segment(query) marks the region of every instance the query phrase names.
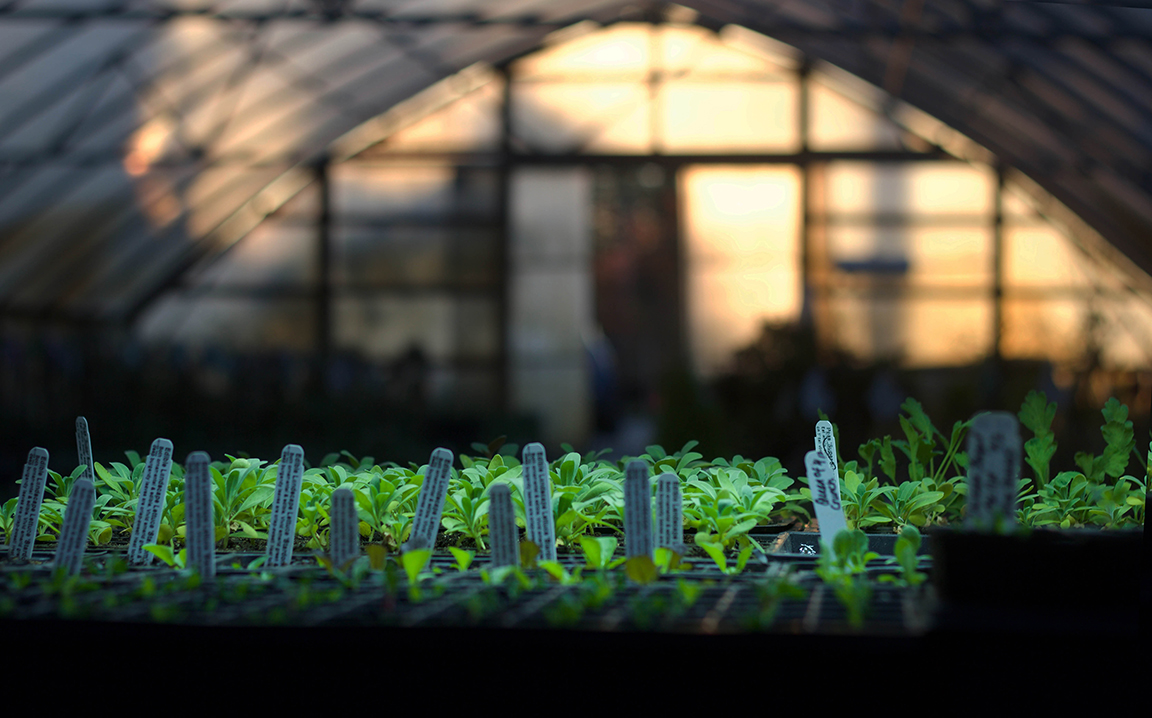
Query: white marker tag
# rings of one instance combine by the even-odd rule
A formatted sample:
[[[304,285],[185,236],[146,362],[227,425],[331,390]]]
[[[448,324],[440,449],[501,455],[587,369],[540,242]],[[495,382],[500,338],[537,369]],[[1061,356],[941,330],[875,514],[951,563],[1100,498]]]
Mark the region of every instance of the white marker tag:
[[[445,448],[437,448],[432,452],[418,499],[411,535],[407,547],[415,549],[434,548],[441,522],[442,513],[449,485],[450,471],[454,458],[453,453]]]
[[[811,494],[817,517],[822,542],[832,551],[835,536],[841,531],[848,529],[840,499],[837,473],[821,451],[814,450],[806,454],[805,463]]]
[[[551,484],[544,446],[539,443],[530,443],[524,447],[522,454],[522,462],[526,526],[526,538],[539,547],[538,561],[556,561],[555,521],[552,509],[551,492]]]
[[[683,537],[683,519],[682,494],[679,477],[671,473],[664,473],[657,479],[656,500],[656,546],[670,548],[680,553],[684,552]]]
[[[7,538],[9,547],[9,559],[17,561],[28,561],[31,556],[38,529],[38,522],[46,481],[49,454],[44,448],[36,447],[30,451],[23,471],[20,490],[11,533]]]
[[[81,567],[96,498],[93,481],[86,479],[78,479],[72,488],[65,510],[64,520],[54,559],[54,568],[63,567],[69,575],[78,573]]]
[[[834,473],[839,474],[837,454],[834,431],[832,424],[826,420],[822,420],[816,423],[815,434],[815,447],[817,451],[820,451],[833,469]]]
[[[520,560],[518,534],[510,487],[503,483],[497,483],[492,485],[489,491],[489,506],[488,521],[491,546],[491,561],[493,567],[510,566],[519,566]]]
[[[159,437],[152,444],[142,475],[131,538],[128,551],[129,563],[135,565],[149,565],[155,556],[143,549],[144,545],[156,542],[165,504],[171,469],[173,447],[171,441]]]
[[[265,566],[274,567],[285,566],[291,563],[293,553],[300,495],[302,484],[304,453],[299,445],[289,444],[284,447],[277,471],[277,475],[267,541]]]
[[[76,421],[76,438],[79,461],[78,465],[81,465],[85,467],[83,474],[79,477],[90,481],[94,481],[94,470],[90,437],[88,425],[84,417],[78,417]]]
[[[968,469],[967,523],[970,528],[990,531],[998,522],[1002,528],[1009,529],[1015,525],[1017,496],[1022,450],[1017,417],[1007,412],[993,412],[977,416],[973,421],[967,439]]]
[[[206,452],[199,451],[189,454],[186,460],[184,477],[185,531],[187,550],[187,566],[197,571],[203,581],[212,581],[215,575],[215,534],[212,495],[213,486],[209,468],[210,459]]]
[[[629,463],[626,468],[624,487],[625,514],[624,518],[625,540],[625,555],[629,558],[636,556],[652,556],[653,551],[652,538],[652,522],[651,489],[648,466],[643,460],[636,460]]]
[[[329,547],[330,556],[334,566],[339,568],[358,557],[360,552],[358,528],[359,520],[355,507],[353,491],[345,486],[334,490],[331,496]]]

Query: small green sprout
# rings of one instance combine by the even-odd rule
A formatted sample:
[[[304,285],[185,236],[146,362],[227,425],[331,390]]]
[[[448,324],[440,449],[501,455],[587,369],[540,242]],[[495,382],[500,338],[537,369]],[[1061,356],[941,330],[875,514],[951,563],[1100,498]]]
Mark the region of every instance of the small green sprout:
[[[449,547],[449,550],[457,561],[451,566],[461,572],[467,571],[471,564],[475,555],[475,551],[461,549],[456,547]]]

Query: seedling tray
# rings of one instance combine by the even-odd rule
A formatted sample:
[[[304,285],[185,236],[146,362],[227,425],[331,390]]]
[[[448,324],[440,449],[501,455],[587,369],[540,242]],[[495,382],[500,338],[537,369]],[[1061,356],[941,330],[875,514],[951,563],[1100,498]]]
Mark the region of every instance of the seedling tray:
[[[769,575],[763,567],[753,566],[740,575],[727,575],[701,561],[685,561],[692,568],[642,585],[627,581],[619,570],[604,575],[605,596],[593,598],[587,585],[564,585],[544,579],[524,590],[484,583],[479,572],[487,566],[487,557],[479,557],[466,573],[448,568],[454,557],[436,554],[431,563],[433,576],[418,585],[418,594],[410,591],[402,573],[389,583],[383,572],[370,573],[358,586],[345,585],[313,562],[258,573],[224,567],[234,561],[242,565],[257,555],[221,556],[221,569],[212,585],[194,585],[188,574],[165,567],[137,567],[117,575],[80,575],[64,588],[52,585],[48,565],[4,566],[0,578],[5,584],[2,622],[8,626],[29,621],[49,623],[70,622],[182,624],[208,626],[270,626],[457,627],[559,629],[590,631],[653,631],[679,633],[727,633],[758,632],[915,635],[925,627],[918,592],[877,584],[871,613],[863,626],[849,626],[844,610],[811,571],[799,570],[796,581],[806,594],[803,599],[782,598],[771,621],[757,592]],[[575,557],[560,558],[571,571],[579,565]],[[697,586],[698,592],[688,600],[683,585]],[[874,578],[886,569],[870,570]]]
[[[770,550],[778,560],[817,556],[821,553],[820,546],[821,536],[820,532],[804,531],[788,531],[778,535],[770,545]],[[868,533],[869,550],[877,553],[882,557],[892,557],[895,552],[895,545],[900,535],[891,533]],[[931,537],[921,543],[917,553],[922,556],[931,557]]]

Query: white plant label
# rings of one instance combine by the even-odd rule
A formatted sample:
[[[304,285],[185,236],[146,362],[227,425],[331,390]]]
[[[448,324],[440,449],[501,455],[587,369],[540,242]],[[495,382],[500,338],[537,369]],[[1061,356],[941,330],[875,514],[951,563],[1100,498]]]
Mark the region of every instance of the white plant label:
[[[284,447],[278,467],[276,483],[269,525],[265,566],[276,567],[289,565],[292,559],[303,472],[304,452],[299,445],[289,444]]]
[[[557,561],[556,550],[555,527],[551,497],[551,484],[544,446],[539,443],[532,443],[525,446],[522,453],[522,463],[526,527],[526,538],[539,547],[538,561]]]
[[[652,497],[648,466],[644,461],[636,460],[629,463],[626,468],[624,484],[624,492],[625,514],[624,518],[625,540],[625,554],[628,558],[644,555],[651,557],[653,552],[652,535]]]
[[[656,493],[656,546],[670,548],[680,553],[684,553],[682,492],[678,475],[665,472],[658,478]]]
[[[825,457],[823,451],[814,450],[807,453],[805,459],[806,470],[813,502],[816,512],[822,542],[831,550],[837,533],[848,528],[840,500],[837,472],[834,467]]]
[[[967,523],[970,528],[991,529],[998,523],[1006,530],[1015,524],[1016,501],[1022,451],[1018,421],[1015,415],[1007,412],[992,412],[975,417],[967,437],[968,473]]]
[[[147,544],[152,544],[156,542],[166,499],[171,469],[173,446],[168,439],[158,438],[153,443],[146,461],[141,481],[128,553],[129,564],[146,565],[151,563],[154,556],[142,548]]]
[[[518,532],[509,484],[494,483],[489,490],[489,528],[491,548],[491,561],[493,567],[510,566],[518,566],[520,562]]]
[[[31,556],[38,529],[39,514],[42,503],[46,481],[49,454],[44,448],[36,447],[30,451],[23,470],[20,490],[11,533],[7,538],[9,547],[9,559],[28,562]]]
[[[78,417],[76,421],[76,436],[79,464],[85,467],[83,474],[79,477],[90,481],[94,481],[94,470],[90,436],[87,422],[84,417]]]
[[[450,480],[450,471],[454,458],[453,453],[445,448],[437,448],[432,452],[418,499],[411,535],[408,546],[415,549],[427,548],[433,549],[440,526],[442,513]]]
[[[212,480],[209,470],[210,459],[207,453],[200,451],[189,454],[186,460],[184,478],[185,524],[185,533],[187,553],[187,566],[197,571],[203,581],[211,581],[215,575],[215,534],[212,495]]]
[[[360,552],[358,528],[359,520],[355,507],[355,500],[352,490],[346,487],[334,489],[331,496],[329,547],[332,564],[338,568],[357,558]]]
[[[64,519],[54,559],[54,568],[64,568],[68,574],[78,573],[81,568],[83,555],[87,544],[89,530],[96,498],[94,485],[91,480],[80,478],[73,486],[66,505]]]
[[[826,420],[822,420],[816,423],[815,434],[815,446],[816,450],[820,451],[833,469],[834,473],[838,474],[839,472],[834,430],[832,424]]]

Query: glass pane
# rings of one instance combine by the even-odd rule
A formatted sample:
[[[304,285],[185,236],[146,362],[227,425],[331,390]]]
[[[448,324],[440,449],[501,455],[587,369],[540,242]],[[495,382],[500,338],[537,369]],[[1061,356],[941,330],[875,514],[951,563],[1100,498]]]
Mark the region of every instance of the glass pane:
[[[140,320],[141,339],[146,343],[172,343],[195,347],[210,347],[241,352],[270,350],[304,352],[311,352],[315,345],[315,319],[314,304],[306,300],[278,300],[207,296],[191,299],[176,295],[159,301],[147,310]]]
[[[457,345],[457,339],[454,332],[456,308],[455,303],[450,297],[432,295],[411,297],[338,297],[334,303],[335,318],[334,337],[337,348],[354,350],[371,359],[393,359],[416,347],[430,361],[443,363],[453,358]]]
[[[335,233],[337,258],[335,275],[337,283],[347,285],[403,288],[414,287],[492,287],[499,270],[497,263],[498,237],[495,230],[423,227],[383,227],[377,229],[366,227],[343,228]]]
[[[837,150],[895,149],[902,147],[900,140],[903,133],[895,124],[819,82],[812,81],[809,85],[810,118],[809,143],[813,149],[826,151]]]
[[[348,163],[333,167],[331,174],[332,207],[334,212],[359,216],[401,215],[405,216],[442,215],[452,210],[453,205],[456,168],[442,163],[422,163],[387,165]]]
[[[987,300],[945,300],[853,297],[835,297],[829,301],[830,317],[839,348],[857,358],[866,361],[896,361],[907,367],[956,366],[978,362],[988,355],[992,347],[992,302]]]
[[[723,370],[736,350],[753,342],[766,322],[775,323],[798,320],[802,297],[799,232],[799,174],[795,167],[725,167],[709,166],[686,169],[680,177],[684,216],[683,230],[686,254],[688,323],[692,357],[696,370],[706,377]]]
[[[1004,232],[1005,272],[1005,285],[1027,287],[1090,287],[1091,278],[1087,271],[1090,261],[1059,232],[1049,225],[1019,226],[1007,225]]]
[[[834,226],[827,229],[829,255],[833,264],[843,271],[893,271],[913,284],[929,286],[990,286],[993,280],[992,229],[954,227],[910,227],[902,228],[855,226]]]
[[[316,280],[315,261],[317,242],[317,229],[295,224],[286,224],[267,219],[198,277],[198,282],[215,286],[240,286],[245,287],[268,286],[312,286]]]
[[[1003,321],[1002,352],[1005,357],[1017,359],[1043,359],[1059,362],[1075,361],[1084,355],[1084,331],[1087,325],[1088,308],[1082,300],[1073,298],[1054,298],[1038,301],[1005,299],[1003,306]]]
[[[530,84],[520,83],[513,88],[511,113],[513,134],[530,148],[540,152],[563,153],[579,151],[646,153],[650,150],[649,90],[644,84],[590,83],[577,84],[535,83]]]
[[[989,168],[956,162],[937,162],[924,161],[904,164],[839,162],[830,163],[827,169],[827,199],[829,212],[865,213],[906,212],[916,214],[936,214],[991,215],[993,208],[995,177]]]
[[[668,152],[793,152],[799,149],[796,107],[798,92],[795,83],[671,82],[662,87],[659,105],[663,122],[661,130],[663,149]]]
[[[510,239],[512,260],[509,315],[509,343],[512,402],[517,409],[534,414],[541,422],[544,441],[581,441],[590,427],[591,410],[590,383],[583,339],[593,330],[594,294],[590,263],[591,229],[591,177],[585,169],[521,169],[513,175],[510,190]]]

